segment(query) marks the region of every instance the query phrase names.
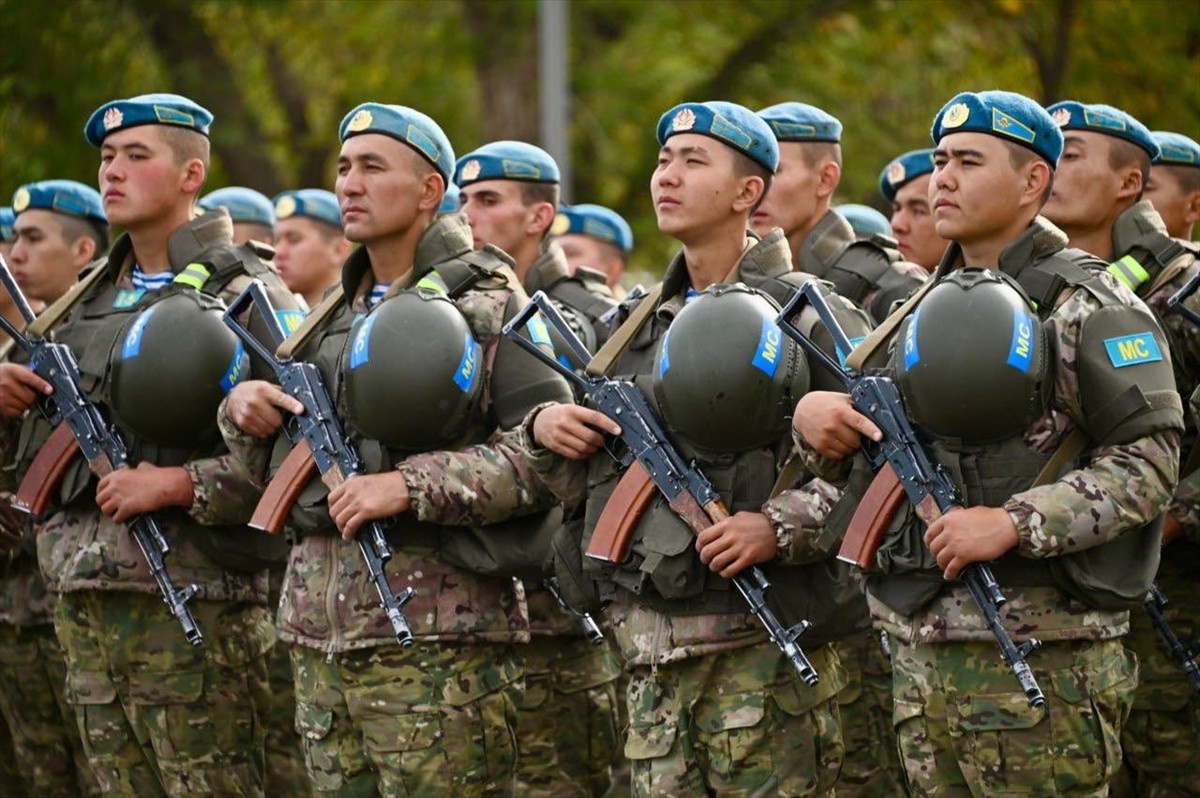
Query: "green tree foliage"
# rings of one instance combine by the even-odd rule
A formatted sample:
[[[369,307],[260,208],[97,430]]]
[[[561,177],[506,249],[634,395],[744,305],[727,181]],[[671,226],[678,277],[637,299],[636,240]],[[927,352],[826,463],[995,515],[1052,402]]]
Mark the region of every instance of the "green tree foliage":
[[[654,126],[661,112],[684,99],[731,99],[755,108],[790,99],[819,104],[843,120],[845,167],[837,200],[883,206],[875,186],[879,170],[897,152],[927,144],[929,123],[942,103],[958,91],[1005,87],[1047,102],[1068,98],[1122,106],[1152,127],[1200,136],[1200,13],[1194,3],[1154,0],[570,0],[571,125],[576,200],[609,204],[630,219],[639,243],[635,264],[659,272],[675,246],[656,231],[647,189],[655,157]],[[80,133],[89,112],[107,99],[154,91],[178,91],[213,109],[215,167],[209,186],[245,184],[268,193],[295,186],[332,186],[337,124],[348,109],[367,99],[418,106],[441,122],[461,153],[494,138],[536,139],[536,0],[0,0],[0,198],[25,181],[59,176],[93,182],[97,158]]]

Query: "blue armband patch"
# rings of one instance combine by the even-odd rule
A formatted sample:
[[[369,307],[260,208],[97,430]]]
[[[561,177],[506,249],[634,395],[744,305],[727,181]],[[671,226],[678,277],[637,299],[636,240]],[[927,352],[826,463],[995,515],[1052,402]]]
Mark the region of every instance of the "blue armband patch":
[[[1112,365],[1117,368],[1162,360],[1161,350],[1152,332],[1146,332],[1106,339],[1104,344]]]

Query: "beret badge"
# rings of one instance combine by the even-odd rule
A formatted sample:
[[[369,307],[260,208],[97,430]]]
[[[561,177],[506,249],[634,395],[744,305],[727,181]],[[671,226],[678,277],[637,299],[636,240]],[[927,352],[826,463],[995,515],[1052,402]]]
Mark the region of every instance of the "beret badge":
[[[1052,114],[1052,118],[1056,125],[1061,128],[1069,124],[1071,120],[1071,113],[1069,109],[1065,108],[1058,108]]]
[[[481,164],[478,160],[472,159],[463,165],[461,172],[461,179],[465,181],[472,181],[476,179],[481,172],[482,168]]]
[[[123,122],[124,116],[121,110],[117,106],[112,106],[104,113],[102,121],[103,126],[106,131],[112,130],[121,126]]]
[[[942,124],[943,128],[948,129],[956,128],[962,125],[968,120],[970,113],[969,107],[964,103],[956,103],[948,109],[942,120]]]
[[[13,212],[19,214],[29,207],[31,200],[31,195],[24,187],[20,187],[14,195],[12,202],[12,208]]]
[[[351,132],[357,132],[365,130],[371,126],[374,120],[372,114],[369,110],[363,109],[356,113],[347,125],[346,131]]]
[[[887,171],[887,179],[892,185],[896,185],[902,182],[906,175],[906,170],[904,165],[901,161],[896,160],[889,165]]]
[[[694,127],[696,120],[695,114],[691,109],[685,108],[679,111],[672,120],[672,131],[679,132],[690,130]]]

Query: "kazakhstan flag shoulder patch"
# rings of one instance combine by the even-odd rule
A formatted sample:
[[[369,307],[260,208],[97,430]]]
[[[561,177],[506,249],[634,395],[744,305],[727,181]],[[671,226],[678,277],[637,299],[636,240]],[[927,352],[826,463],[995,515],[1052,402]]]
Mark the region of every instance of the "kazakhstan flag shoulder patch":
[[[1161,350],[1152,332],[1145,332],[1106,339],[1104,343],[1106,351],[1113,366],[1118,368],[1163,360]]]

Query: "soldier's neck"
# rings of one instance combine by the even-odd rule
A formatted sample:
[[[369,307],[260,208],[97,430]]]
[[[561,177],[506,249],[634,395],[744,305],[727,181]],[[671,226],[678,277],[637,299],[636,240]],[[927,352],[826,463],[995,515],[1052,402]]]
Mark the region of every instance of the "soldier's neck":
[[[163,218],[152,221],[142,226],[127,228],[134,260],[144,274],[155,274],[172,270],[169,255],[169,241],[174,233],[192,221],[193,206],[189,204],[185,207],[181,206]]]
[[[541,254],[541,239],[524,238],[507,254],[514,259],[514,271],[520,282],[524,283],[529,273]]]
[[[740,225],[712,231],[712,234],[691,242],[684,242],[683,251],[691,285],[696,291],[703,291],[709,286],[723,282],[729,273],[739,261],[748,245],[746,220],[742,218]]]
[[[830,210],[828,198],[819,199],[813,214],[802,224],[786,234],[787,240],[792,253],[794,267],[799,269],[800,253],[805,241],[809,236],[825,218]]]
[[[1106,261],[1112,261],[1115,256],[1112,237],[1113,230],[1112,225],[1108,224],[1098,227],[1086,229],[1072,228],[1061,226],[1062,231],[1067,234],[1070,247],[1082,250]]]
[[[962,252],[964,266],[994,269],[999,267],[1000,257],[1005,248],[1019,237],[1029,228],[1032,218],[1020,218],[1000,231],[969,240],[959,241]]]
[[[428,225],[415,224],[410,228],[385,236],[364,243],[376,282],[389,284],[413,270],[418,243]]]

